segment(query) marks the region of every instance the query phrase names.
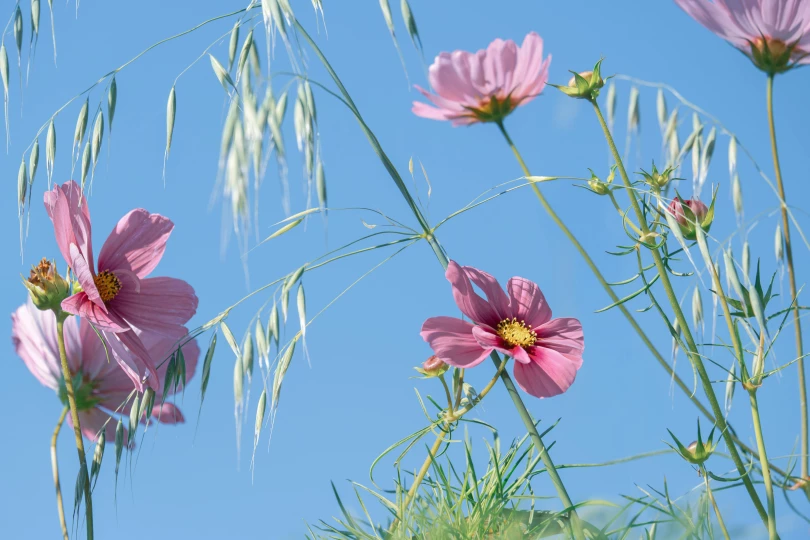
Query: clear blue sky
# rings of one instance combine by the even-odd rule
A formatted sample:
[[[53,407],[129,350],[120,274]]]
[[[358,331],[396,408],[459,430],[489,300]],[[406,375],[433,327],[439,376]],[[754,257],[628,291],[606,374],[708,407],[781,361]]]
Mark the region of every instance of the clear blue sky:
[[[329,481],[349,496],[348,479],[368,483],[368,465],[386,446],[424,425],[413,388],[436,394],[439,388],[408,378],[430,352],[417,333],[427,316],[457,314],[448,286],[428,246],[418,244],[378,270],[327,311],[307,332],[311,368],[299,353],[288,374],[269,452],[265,435],[256,458],[255,476],[249,472],[252,414],[245,427],[238,470],[232,398],[233,357],[221,341],[196,439],[194,425],[199,404],[199,376],[195,378],[181,403],[189,424],[151,430],[119,480],[117,506],[114,502],[113,451],[109,448],[95,494],[97,538],[299,538],[308,522],[338,514]],[[584,366],[568,394],[546,401],[528,399],[532,413],[547,425],[560,418],[553,455],[558,463],[598,462],[663,448],[667,428],[691,441],[698,412],[680,393],[670,396],[669,381],[616,312],[592,313],[610,302],[529,191],[518,191],[442,227],[440,237],[454,259],[489,271],[503,281],[516,274],[540,283],[556,315],[582,319],[587,346]],[[233,24],[226,20],[154,50],[118,75],[119,97],[110,151],[103,151],[90,201],[97,247],[120,216],[138,206],[169,216],[177,225],[156,275],[182,276],[196,288],[201,303],[194,325],[207,321],[248,291],[235,245],[220,256],[221,204],[208,205],[215,183],[225,96],[205,59],[180,79],[177,88],[177,123],[164,187],[162,177],[166,99],[175,76]],[[737,133],[766,171],[771,172],[764,103],[765,79],[742,55],[709,33],[667,1],[557,2],[438,2],[412,0],[428,61],[441,50],[484,48],[495,37],[521,40],[528,31],[539,31],[552,58],[550,81],[565,84],[569,69],[587,70],[603,55],[605,71],[670,83]],[[20,263],[14,195],[20,156],[38,129],[64,102],[149,45],[218,14],[244,7],[245,1],[145,2],[130,4],[84,0],[76,20],[74,7],[55,2],[59,69],[53,66],[47,11],[21,117],[16,67],[12,69],[11,148],[4,161],[3,242],[6,264],[0,267],[0,312],[11,313],[26,297],[18,277],[43,256],[59,258],[51,227],[40,201],[45,187],[44,140],[24,261]],[[409,107],[418,94],[409,88],[376,2],[350,6],[325,2],[329,34],[316,37],[393,161],[406,176],[409,157],[421,159],[432,182],[429,217],[436,222],[490,187],[521,175],[494,126],[459,128],[414,117]],[[6,421],[0,455],[3,490],[0,532],[7,538],[51,538],[59,534],[47,444],[61,408],[55,395],[38,384],[14,353],[6,337],[0,400]],[[589,166],[606,175],[607,150],[589,107],[551,90],[509,118],[507,125],[535,175],[584,176]],[[369,206],[411,223],[407,208],[346,108],[320,91],[316,94],[331,207]],[[326,251],[367,233],[361,222],[368,215],[332,213],[326,230],[320,218],[250,254],[251,286],[267,283]],[[675,455],[620,466],[562,472],[574,500],[639,495],[635,485],[661,487],[665,476],[672,492],[681,494],[701,481],[694,471]],[[543,189],[611,278],[618,281],[634,274],[633,262],[603,254],[627,239],[609,202],[562,183]],[[777,79],[777,119],[789,198],[799,204],[809,195],[804,159],[810,140],[810,108],[806,107],[807,69]],[[760,391],[770,455],[791,454],[799,427],[795,368]],[[775,198],[747,163],[740,168],[749,217],[768,211],[751,235],[754,252],[772,272]],[[384,257],[380,252],[334,265],[305,277],[311,314]],[[714,232],[719,239],[735,231],[726,159],[726,138],[718,141],[709,181],[721,184]],[[660,154],[654,91],[642,91],[642,144],[631,168],[647,167]],[[485,402],[480,417],[498,426],[505,441],[523,432],[506,394],[499,387]],[[79,107],[74,105],[58,117],[57,182],[69,179],[69,145]],[[261,192],[261,234],[270,234],[270,224],[284,217],[273,167]],[[758,522],[742,491],[717,495],[728,521],[738,526]],[[76,468],[71,438],[63,432],[59,453],[65,497],[70,509]],[[300,164],[290,125],[286,128],[294,211],[303,210]],[[401,24],[397,28],[412,82],[427,86],[422,66]],[[808,527],[785,508],[780,496],[782,538],[803,538]],[[751,440],[750,417],[742,392],[738,392],[731,417],[744,439]],[[665,353],[671,342],[653,311],[638,315]],[[258,304],[233,313],[229,325],[241,333]],[[623,134],[629,84],[619,81],[619,134]],[[293,2],[303,24],[315,34],[310,2]],[[807,246],[796,246],[802,284],[810,267]],[[481,388],[492,372],[486,363],[471,376]],[[535,484],[536,493],[553,495],[553,487],[542,476]],[[789,337],[777,350],[781,362],[793,357]],[[329,83],[311,54],[313,78]],[[0,318],[0,335],[10,336],[10,318]],[[677,369],[689,381],[692,375],[682,355]],[[389,461],[378,470],[379,479],[394,475]],[[227,39],[212,51],[226,59]],[[283,53],[277,54],[277,70],[287,70]],[[732,465],[715,460],[718,474]],[[797,504],[807,511],[808,503],[794,494]],[[691,114],[680,115],[688,130]],[[254,383],[251,407],[259,393]],[[480,443],[486,433],[471,433]]]

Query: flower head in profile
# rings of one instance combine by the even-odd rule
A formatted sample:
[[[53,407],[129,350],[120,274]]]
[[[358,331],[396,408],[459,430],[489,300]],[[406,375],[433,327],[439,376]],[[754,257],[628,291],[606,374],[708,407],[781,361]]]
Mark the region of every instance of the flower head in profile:
[[[441,52],[429,69],[429,81],[435,93],[431,93],[418,86],[415,87],[432,103],[414,102],[412,112],[421,117],[437,120],[450,120],[454,126],[474,124],[480,122],[499,122],[516,108],[529,102],[542,92],[546,84],[551,56],[543,57],[543,39],[533,31],[526,36],[521,46],[510,40],[495,39],[486,49],[474,53],[458,50],[451,53]]]
[[[541,290],[535,283],[520,277],[514,277],[509,280],[505,293],[493,276],[471,267],[462,267],[451,260],[445,275],[451,284],[455,301],[461,311],[471,322],[451,317],[434,317],[426,320],[420,334],[429,344],[437,357],[451,366],[469,368],[478,365],[494,350],[515,358],[514,372],[515,378],[521,388],[531,395],[542,398],[561,394],[571,386],[582,363],[584,344],[582,327],[578,319],[566,318],[552,319],[552,313]],[[472,285],[481,288],[486,299],[477,294]]]
[[[781,73],[801,64],[810,64],[810,0],[674,0],[684,11],[708,29],[729,42],[748,56],[758,68],[770,74]]]
[[[129,405],[122,407],[133,388],[133,383],[116,364],[108,361],[103,344],[88,322],[83,318],[77,326],[75,319],[71,318],[64,322],[65,345],[69,367],[73,376],[73,383],[82,431],[88,439],[95,441],[104,428],[107,443],[115,440],[116,419],[111,420],[111,414],[129,415]],[[56,391],[61,401],[68,405],[57,342],[56,315],[51,311],[38,310],[30,299],[12,314],[12,341],[17,353],[34,376],[44,385]],[[141,335],[144,345],[153,357],[161,360],[169,356],[177,345],[188,333],[184,327],[174,327],[172,335]],[[155,404],[151,412],[153,418],[162,423],[171,424],[185,422],[182,413],[174,404],[166,401],[161,389],[156,389]],[[186,383],[193,376],[200,352],[196,341],[192,340],[182,347],[186,365]],[[168,361],[156,371],[162,376],[167,372]],[[72,419],[68,414],[68,421],[72,426]]]
[[[148,278],[162,257],[173,226],[169,219],[142,209],[134,209],[120,219],[99,252],[97,268],[94,262],[91,234],[91,222],[87,201],[76,182],[70,181],[46,193],[44,199],[46,209],[53,223],[58,246],[82,289],[61,303],[62,310],[88,320],[104,335],[116,360],[140,391],[145,376],[150,387],[157,388],[159,379],[151,357],[138,332],[156,333],[160,336],[173,336],[196,312],[198,300],[192,287],[184,281],[166,277]]]

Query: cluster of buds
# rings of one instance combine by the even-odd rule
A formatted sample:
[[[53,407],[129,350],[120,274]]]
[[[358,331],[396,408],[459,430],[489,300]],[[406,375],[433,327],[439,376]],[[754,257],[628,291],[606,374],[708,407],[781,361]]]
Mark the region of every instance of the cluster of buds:
[[[681,233],[686,240],[696,240],[698,227],[704,232],[710,231],[714,216],[715,193],[710,206],[708,207],[697,198],[683,200],[680,196],[676,196],[673,201],[669,204],[666,210],[676,221]]]
[[[428,358],[420,367],[415,367],[414,369],[426,378],[432,378],[441,376],[448,371],[450,366],[444,362],[437,356],[433,355]]]
[[[592,71],[586,71],[578,73],[572,71],[573,76],[569,81],[567,86],[552,85],[567,95],[574,98],[581,99],[587,99],[593,101],[598,97],[600,89],[604,86],[606,80],[601,77],[600,70],[602,60],[599,60]]]
[[[706,442],[702,440],[699,420],[698,419],[697,436],[697,440],[685,447],[674,435],[670,430],[667,430],[675,443],[677,447],[671,447],[687,461],[695,465],[702,466],[709,458],[716,448],[719,443],[719,439],[715,443],[713,440],[715,427],[713,427]]]
[[[653,162],[651,173],[649,173],[643,170],[639,172],[643,177],[645,182],[656,192],[660,192],[673,180],[678,180],[672,177],[674,170],[671,166],[659,172],[657,168]]]
[[[778,39],[772,38],[768,38],[763,36],[753,41],[749,41],[752,61],[758,68],[767,73],[773,75],[785,72],[795,67],[796,63],[791,61],[796,53],[801,59],[801,52],[797,47],[797,42],[790,44]]]
[[[615,178],[616,167],[614,164],[611,169],[606,181],[603,182],[593,171],[589,169],[591,173],[591,177],[588,181],[588,189],[599,196],[606,195],[610,192],[612,184]]]
[[[51,310],[58,313],[61,311],[61,302],[70,295],[70,287],[68,282],[60,276],[56,269],[55,263],[43,258],[38,265],[32,267],[30,274],[28,279],[23,279],[23,284],[28,290],[31,298],[35,306],[41,310]]]

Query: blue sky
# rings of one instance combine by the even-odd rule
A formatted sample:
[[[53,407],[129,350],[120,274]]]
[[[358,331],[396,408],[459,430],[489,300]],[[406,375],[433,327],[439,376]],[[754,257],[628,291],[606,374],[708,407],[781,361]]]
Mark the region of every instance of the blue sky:
[[[298,352],[287,375],[269,451],[265,433],[250,474],[252,410],[238,453],[234,425],[232,386],[233,357],[221,341],[198,429],[199,375],[180,401],[189,423],[149,431],[120,478],[115,503],[112,452],[108,453],[94,497],[97,537],[299,538],[307,523],[339,513],[329,482],[349,496],[349,479],[368,484],[368,466],[385,447],[425,424],[413,391],[437,394],[441,389],[413,378],[413,368],[431,353],[418,334],[423,319],[436,315],[458,315],[448,286],[427,244],[416,244],[370,275],[326,311],[307,331],[311,367]],[[520,190],[452,221],[440,230],[440,240],[455,260],[487,270],[503,281],[516,274],[540,284],[556,316],[580,317],[586,330],[586,361],[569,393],[550,400],[527,399],[531,412],[547,426],[559,418],[552,457],[559,463],[594,463],[664,448],[667,428],[691,441],[698,412],[681,394],[670,394],[670,382],[616,311],[594,314],[610,300],[528,190]],[[97,246],[121,215],[138,206],[169,216],[177,225],[156,275],[182,276],[196,288],[201,304],[192,325],[204,323],[249,291],[236,246],[221,250],[221,198],[212,204],[226,98],[204,59],[177,83],[177,115],[172,152],[162,181],[166,100],[175,77],[234,22],[225,20],[153,50],[117,76],[119,97],[111,143],[99,162],[90,203]],[[442,50],[483,48],[496,36],[520,41],[531,30],[540,33],[552,58],[550,82],[566,83],[569,69],[585,70],[605,56],[604,70],[671,84],[737,134],[766,172],[771,175],[765,112],[765,78],[746,58],[688,18],[671,2],[505,2],[494,10],[491,2],[412,2],[428,61]],[[43,123],[70,98],[148,46],[211,17],[244,7],[242,1],[142,2],[135,6],[84,0],[76,18],[74,5],[55,4],[59,68],[53,66],[48,15],[43,13],[41,37],[22,109],[16,69],[12,69],[10,115],[12,143],[4,161],[3,248],[8,262],[0,268],[0,311],[10,314],[26,297],[18,277],[43,256],[58,258],[51,225],[40,201],[47,184],[41,159],[23,262],[19,256],[14,188],[20,156]],[[305,27],[311,30],[394,163],[406,176],[409,157],[422,161],[432,185],[428,216],[434,223],[493,186],[520,176],[519,168],[493,125],[458,128],[412,116],[409,107],[418,94],[410,88],[376,3],[360,6],[325,5],[328,36],[316,33],[310,2],[292,2]],[[59,534],[47,446],[61,407],[55,394],[37,384],[6,340],[0,395],[7,430],[0,448],[5,495],[0,510],[3,535],[12,538],[46,538]],[[608,152],[590,108],[551,89],[508,119],[507,126],[535,175],[585,176],[589,167],[605,176]],[[331,207],[371,207],[412,224],[409,211],[346,108],[324,93],[315,91]],[[369,214],[333,212],[326,224],[319,218],[257,249],[248,258],[252,287],[271,281],[321,254],[368,233]],[[634,261],[604,254],[627,239],[609,202],[563,183],[545,185],[545,192],[612,281],[633,275]],[[613,467],[562,472],[574,500],[638,495],[637,486],[661,487],[665,477],[673,493],[684,493],[701,481],[681,459],[670,455]],[[810,109],[802,105],[809,74],[802,69],[777,78],[777,124],[789,200],[798,203],[807,197],[805,153],[810,141]],[[793,453],[799,427],[795,367],[769,380],[760,393],[769,453],[776,458]],[[773,256],[776,198],[747,161],[740,168],[749,219],[763,214],[748,238],[768,275],[776,269]],[[376,252],[332,265],[305,277],[309,310],[313,314],[390,253]],[[708,182],[720,185],[714,236],[722,239],[736,231],[726,159],[727,138],[720,138]],[[629,169],[647,168],[660,153],[654,90],[642,90],[642,137],[630,153]],[[523,429],[504,391],[497,387],[478,413],[509,441]],[[260,234],[266,236],[284,215],[275,171],[272,167],[261,192]],[[728,522],[761,534],[749,501],[740,490],[717,494]],[[57,182],[70,178],[69,144],[79,106],[75,104],[58,116]],[[63,432],[59,453],[64,493],[70,506],[76,469],[71,437]],[[286,127],[294,212],[306,208],[291,124]],[[426,86],[423,65],[401,25],[397,27],[411,82]],[[785,507],[779,495],[782,538],[803,538],[808,527]],[[739,391],[730,416],[745,440],[751,440],[750,414]],[[671,341],[653,311],[637,315],[664,353]],[[230,316],[229,325],[241,335],[265,296]],[[618,138],[623,141],[629,83],[619,81]],[[800,284],[810,263],[807,246],[796,242]],[[486,363],[469,376],[480,389],[492,374]],[[792,338],[783,338],[776,351],[780,362],[792,358]],[[311,77],[330,86],[327,76],[310,53]],[[535,492],[552,496],[553,487],[541,476]],[[221,60],[227,56],[227,39],[211,49]],[[692,375],[682,355],[677,369],[688,382]],[[379,479],[395,471],[389,461],[376,471]],[[289,69],[280,51],[272,70]],[[426,203],[427,187],[418,174],[415,181]],[[0,324],[0,334],[11,336],[8,316]],[[731,464],[716,459],[717,473],[730,470]],[[685,294],[693,281],[684,278],[677,284]],[[804,227],[808,216],[797,207],[796,218]],[[416,467],[423,457],[418,451],[406,466]],[[691,117],[684,109],[680,118],[688,131]],[[487,433],[472,431],[472,439],[482,443]],[[91,93],[91,104],[105,97],[99,90]],[[804,510],[808,504],[794,494],[793,500]],[[251,407],[260,391],[254,380]],[[286,336],[296,330],[294,313]],[[5,47],[15,50],[10,33]]]

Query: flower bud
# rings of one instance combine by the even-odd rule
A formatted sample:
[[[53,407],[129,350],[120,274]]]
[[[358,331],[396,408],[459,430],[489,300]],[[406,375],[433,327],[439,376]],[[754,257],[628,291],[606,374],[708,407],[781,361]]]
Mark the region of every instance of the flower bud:
[[[594,100],[598,97],[600,89],[604,86],[605,81],[600,74],[601,59],[595,66],[593,70],[585,71],[580,73],[572,72],[573,76],[569,81],[567,86],[561,86],[553,85],[567,95],[573,98]]]
[[[588,181],[588,186],[592,192],[600,196],[608,194],[610,191],[610,187],[615,177],[615,172],[616,166],[614,165],[611,169],[606,182],[601,181],[592,170],[591,173],[591,177]]]
[[[645,182],[657,191],[663,190],[671,181],[676,179],[671,177],[674,170],[671,166],[666,168],[662,171],[658,171],[657,167],[653,163],[652,168],[652,172],[649,173],[642,170],[640,174],[643,176]]]
[[[419,367],[414,367],[415,370],[427,378],[439,377],[444,374],[448,370],[450,366],[441,360],[438,356],[432,355]]]
[[[29,278],[22,282],[28,290],[31,298],[35,306],[41,310],[51,310],[57,313],[61,312],[61,302],[70,295],[70,290],[68,282],[60,276],[56,270],[55,264],[43,258],[37,266],[33,266],[30,272]]]
[[[702,439],[699,421],[698,422],[698,439],[686,447],[668,430],[677,447],[673,447],[684,459],[693,464],[698,465],[705,463],[714,451],[719,441],[719,439],[716,444],[713,440],[714,434],[714,426],[709,435],[708,440],[704,443]]]
[[[682,200],[680,197],[676,197],[668,206],[667,211],[675,218],[679,225],[684,238],[691,240],[695,240],[698,225],[705,232],[709,232],[713,219],[713,212],[703,203],[697,199]]]

